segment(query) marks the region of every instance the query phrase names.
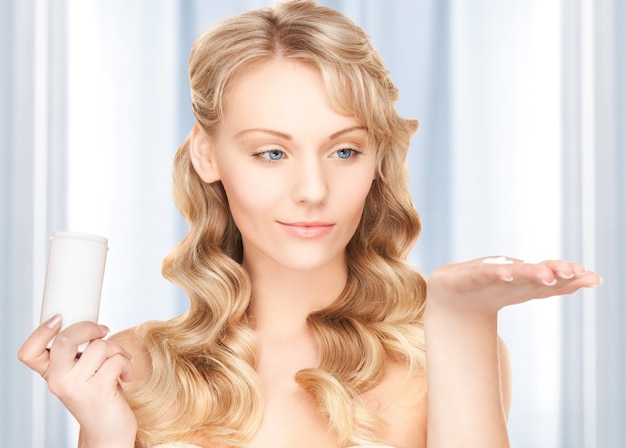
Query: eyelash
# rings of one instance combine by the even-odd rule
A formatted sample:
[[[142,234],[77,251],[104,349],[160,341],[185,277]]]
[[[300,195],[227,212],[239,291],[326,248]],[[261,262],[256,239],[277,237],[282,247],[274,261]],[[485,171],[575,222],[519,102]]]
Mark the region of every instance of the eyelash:
[[[285,155],[284,151],[276,149],[269,150],[260,152],[253,154],[253,158],[254,157],[265,163],[271,164],[279,161],[283,159]],[[331,154],[337,154],[343,151],[349,151],[349,157],[339,157],[338,154],[336,158],[342,160],[348,160],[356,156],[361,155],[364,153],[353,148],[345,147],[347,148],[342,148],[335,151]],[[273,153],[280,153],[281,157],[278,159],[272,159],[270,155]]]
[[[261,160],[262,161],[268,163],[276,162],[283,159],[285,153],[281,150],[277,149],[272,149],[270,150],[264,151],[257,153],[253,154],[254,157]],[[270,158],[270,153],[280,153],[281,157],[278,159],[274,159]]]
[[[342,151],[348,151],[350,152],[350,156],[345,158],[341,157],[336,157],[343,160],[347,160],[351,158],[355,155],[358,156],[358,155],[362,155],[364,153],[361,151],[359,151],[353,148],[342,148],[338,150],[333,152],[333,154],[337,154]]]

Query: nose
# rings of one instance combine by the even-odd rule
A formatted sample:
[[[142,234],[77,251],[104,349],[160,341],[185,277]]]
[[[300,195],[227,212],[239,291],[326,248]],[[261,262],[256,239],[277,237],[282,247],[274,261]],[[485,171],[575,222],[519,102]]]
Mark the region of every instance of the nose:
[[[292,194],[295,202],[300,203],[310,203],[312,204],[324,202],[328,194],[328,180],[323,168],[321,161],[317,160],[309,159],[304,161],[298,169],[294,171],[294,178]]]

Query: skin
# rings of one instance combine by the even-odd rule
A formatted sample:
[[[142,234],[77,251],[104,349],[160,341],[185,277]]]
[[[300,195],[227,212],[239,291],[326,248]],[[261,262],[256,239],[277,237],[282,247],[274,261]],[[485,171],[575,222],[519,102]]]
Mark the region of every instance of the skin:
[[[255,330],[262,347],[258,369],[265,400],[264,419],[250,447],[337,446],[336,437],[312,410],[307,398],[292,381],[297,370],[318,365],[316,349],[305,321],[308,314],[329,304],[344,287],[347,275],[344,260],[344,250],[357,225],[375,172],[375,150],[367,140],[367,133],[354,118],[339,114],[331,107],[318,70],[303,64],[279,60],[257,65],[235,83],[225,109],[225,117],[215,135],[208,136],[196,125],[190,135],[193,166],[205,182],[222,181],[244,244],[244,265],[252,275]],[[403,365],[389,364],[383,381],[363,398],[366,405],[380,413],[390,426],[379,434],[384,443],[397,447],[508,447],[506,420],[510,404],[510,368],[507,351],[497,335],[497,313],[502,307],[536,298],[569,293],[601,283],[599,277],[577,264],[557,260],[531,265],[518,260],[508,265],[484,264],[480,259],[441,267],[431,274],[424,323],[426,332],[428,377],[406,377]],[[80,447],[133,447],[137,423],[124,399],[118,382],[138,381],[150,373],[150,360],[136,331],[132,328],[105,340],[107,328],[88,322],[78,323],[59,333],[60,321],[54,319],[37,328],[21,348],[18,357],[47,380],[50,390],[61,400],[81,425]],[[92,339],[80,360],[75,359],[77,345]],[[58,333],[49,353],[45,348],[49,339]],[[203,446],[211,446],[203,439],[188,441]],[[423,395],[427,384],[428,398]]]
[[[427,340],[426,351],[428,368],[429,414],[428,431],[429,447],[509,447],[506,423],[506,393],[502,385],[502,378],[507,374],[498,355],[502,353],[497,340],[497,312],[505,306],[524,302],[531,299],[570,294],[581,288],[598,286],[603,281],[600,277],[579,264],[556,260],[533,264],[512,259],[512,264],[485,264],[480,259],[462,263],[446,265],[435,270],[429,278],[429,289],[424,322]],[[480,403],[480,412],[476,412],[476,403]]]

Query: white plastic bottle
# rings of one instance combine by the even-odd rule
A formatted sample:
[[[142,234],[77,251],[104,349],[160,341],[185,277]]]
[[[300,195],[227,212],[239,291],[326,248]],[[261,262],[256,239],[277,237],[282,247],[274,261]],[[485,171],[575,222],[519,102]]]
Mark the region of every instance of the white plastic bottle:
[[[98,319],[108,244],[107,239],[101,236],[86,233],[70,232],[54,232],[49,241],[49,250],[42,305],[41,318],[42,323],[58,313],[62,315],[63,320],[62,329],[74,323],[81,321],[91,321],[97,323]],[[85,344],[79,346],[79,353],[83,351]]]

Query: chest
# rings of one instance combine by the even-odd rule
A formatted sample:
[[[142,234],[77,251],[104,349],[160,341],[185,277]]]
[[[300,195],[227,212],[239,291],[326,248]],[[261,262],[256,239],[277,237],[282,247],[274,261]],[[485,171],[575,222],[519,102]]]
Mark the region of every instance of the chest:
[[[290,447],[330,447],[337,446],[337,439],[333,432],[329,430],[325,420],[315,409],[310,396],[299,387],[295,380],[296,373],[301,369],[313,367],[318,363],[316,351],[313,345],[280,343],[266,344],[260,357],[257,369],[262,388],[264,403],[263,419],[256,435],[250,444],[251,448],[271,447],[275,448]]]
[[[262,385],[264,398],[264,410],[263,419],[258,431],[250,446],[251,448],[324,447],[339,447],[336,434],[329,429],[327,421],[316,409],[311,396],[302,390],[295,381],[295,375],[299,370],[317,365],[315,350],[308,351],[303,349],[288,356],[283,352],[274,356],[262,357],[257,370]],[[380,440],[386,445],[397,447],[425,447],[426,421],[425,378],[419,377],[407,378],[405,368],[389,365],[381,383],[362,397],[363,403],[368,410],[377,414],[385,424],[381,426],[379,433]]]
[[[295,381],[295,376],[298,371],[318,365],[319,361],[314,346],[303,344],[295,346],[289,343],[265,345],[256,368],[261,385],[264,402],[263,418],[257,432],[249,445],[250,448],[292,448],[296,446],[300,448],[339,447],[337,435],[328,427],[327,420],[317,411],[311,396],[301,389]],[[399,366],[389,365],[381,383],[362,397],[365,407],[380,416],[385,423],[380,429],[380,440],[383,445],[397,448],[412,447],[426,447],[426,418],[425,377],[407,377],[405,369]]]

